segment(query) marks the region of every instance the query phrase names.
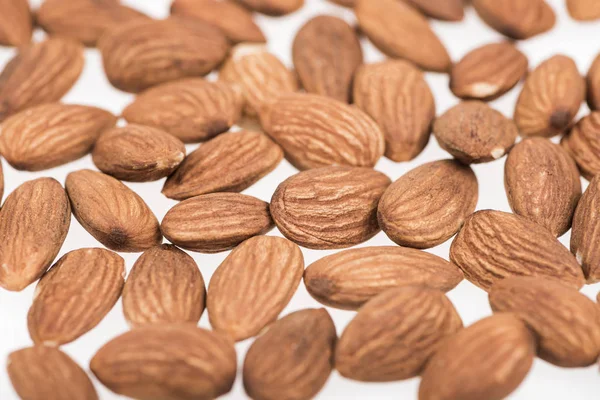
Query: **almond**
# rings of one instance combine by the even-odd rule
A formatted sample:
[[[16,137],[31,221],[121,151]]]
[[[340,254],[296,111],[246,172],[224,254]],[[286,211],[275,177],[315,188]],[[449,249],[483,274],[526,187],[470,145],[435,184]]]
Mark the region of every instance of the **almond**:
[[[272,16],[279,16],[291,13],[301,8],[304,4],[304,0],[236,0],[244,6],[254,11]]]
[[[587,77],[587,101],[590,109],[595,110],[600,110],[600,53],[594,60],[588,72]]]
[[[505,166],[505,187],[509,203],[514,213],[527,218],[545,227],[556,237],[563,235],[570,229],[574,212],[582,192],[579,172],[575,163],[568,153],[559,146],[544,138],[534,137],[524,140],[515,146],[508,155]]]
[[[591,112],[588,116],[584,117],[562,138],[561,143],[562,146],[576,162],[582,175],[587,179],[590,180],[600,172],[600,112]]]
[[[21,291],[40,277],[50,265],[58,253],[66,237],[71,222],[71,212],[67,196],[62,186],[55,180],[51,178],[40,178],[23,183],[7,197],[0,212],[0,280],[0,286],[6,290]]]
[[[161,243],[162,239],[157,219],[141,197],[118,180],[102,173],[89,170],[81,170],[68,174],[66,181],[66,188],[73,210],[73,214],[82,226],[95,238],[105,246],[115,251],[132,252],[142,251]]]
[[[243,369],[243,381],[246,392],[252,399],[261,400],[300,399],[311,399],[323,388],[333,369],[333,354],[337,335],[333,321],[325,309],[304,309],[290,314],[276,322],[252,344],[245,358]]]
[[[446,21],[455,21],[453,22],[461,21],[464,17],[464,0],[403,0],[413,6],[429,17]]]
[[[186,324],[184,325],[158,325],[136,328],[117,337],[106,344],[95,354],[90,363],[90,367],[95,376],[106,386],[115,393],[141,400],[170,399],[187,399],[208,400],[216,398],[229,392],[234,382],[236,374],[236,354],[233,344],[230,340],[208,330]]]
[[[582,21],[590,21],[600,19],[600,3],[594,0],[566,0],[567,8],[571,17],[577,20]]]
[[[561,55],[557,55],[545,61],[529,74],[516,105],[514,119],[522,136],[538,136],[551,137],[563,133],[577,114],[585,95],[585,81],[580,75],[574,62],[571,58]]]
[[[13,46],[20,46],[30,43],[33,29],[32,22],[33,20],[28,2],[28,0],[0,0],[0,30],[0,45]]]
[[[6,119],[0,127],[0,151],[6,160],[15,168],[21,170],[36,171],[48,169],[65,164],[78,159],[89,153],[97,139],[103,131],[112,127],[116,124],[117,118],[110,112],[94,107],[56,103],[50,103],[26,109]]]
[[[209,284],[207,299],[207,307],[210,323],[214,330],[226,334],[235,340],[240,341],[258,335],[263,328],[275,321],[297,290],[304,270],[304,263],[301,250],[293,243],[283,238],[264,236],[258,236],[247,240],[232,251],[214,273]]]
[[[407,379],[419,375],[429,358],[433,355],[444,338],[463,328],[462,321],[451,302],[441,291],[424,287],[406,286],[388,290],[367,302],[346,327],[336,347],[335,360],[337,369],[341,375],[351,379],[368,382],[384,382]]]
[[[239,192],[249,187],[276,168],[283,157],[281,149],[262,133],[256,132],[243,131],[223,134],[213,139],[189,154],[174,173],[167,180],[163,189],[163,194],[170,198],[181,200],[191,197],[214,192]]]
[[[583,272],[575,259],[561,243],[545,228],[521,216],[498,211],[485,210],[476,212],[466,220],[465,224],[453,242],[450,251],[450,259],[463,270],[466,278],[484,290],[489,290],[494,283],[511,276],[521,276],[548,277],[560,280],[565,284],[578,289],[584,284]]]
[[[329,0],[329,1],[345,7],[353,8],[355,6],[356,2],[356,0]]]
[[[478,198],[478,184],[476,176],[470,167],[453,160],[444,160],[427,163],[408,172],[395,182],[390,185],[381,198],[378,208],[378,217],[379,225],[389,238],[401,246],[420,248],[428,248],[436,246],[451,238],[459,231],[467,217],[475,211]]]
[[[586,278],[589,283],[594,283],[600,281],[600,270],[599,235],[598,226],[600,226],[600,215],[599,211],[600,197],[600,178],[596,177],[591,180],[589,185],[578,203],[573,219],[570,248],[572,252],[582,266]]]
[[[130,326],[136,327],[148,324],[190,323],[197,324],[205,308],[205,285],[204,280],[193,258],[173,245],[164,244],[152,248],[144,252],[135,263],[128,277],[123,290],[123,311],[126,319]]]
[[[32,305],[28,314],[28,326],[30,335],[34,343],[50,346],[58,346],[75,340],[95,327],[108,313],[120,297],[124,283],[125,269],[124,260],[117,254],[107,250],[96,248],[73,250],[59,259],[41,278],[36,288]]]
[[[313,249],[332,249],[350,247],[372,238],[379,230],[377,219],[377,206],[383,193],[390,184],[390,179],[382,173],[366,168],[357,168],[338,166],[333,166],[301,172],[289,178],[280,184],[272,197],[270,210],[275,223],[284,236],[302,246]]]
[[[400,60],[389,60],[383,62],[361,66],[356,73],[354,84],[354,100],[356,105],[372,117],[379,125],[384,132],[386,143],[385,156],[396,162],[412,160],[421,153],[429,141],[432,122],[436,112],[435,101],[428,85],[425,80],[422,72],[408,62]]]

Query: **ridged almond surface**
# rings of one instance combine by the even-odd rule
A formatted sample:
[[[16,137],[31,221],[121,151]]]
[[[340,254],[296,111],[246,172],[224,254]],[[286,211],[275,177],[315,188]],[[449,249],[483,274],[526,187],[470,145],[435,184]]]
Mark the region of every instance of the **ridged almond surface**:
[[[586,81],[587,85],[587,102],[591,110],[600,110],[600,53],[594,60],[587,74]]]
[[[528,75],[516,105],[514,116],[515,122],[522,136],[536,136],[551,137],[563,133],[567,129],[578,112],[585,95],[585,81],[581,76],[574,61],[568,57],[560,55],[556,55],[542,63]]]
[[[161,224],[161,229],[165,237],[171,242],[181,247],[189,250],[207,253],[212,253],[230,250],[244,241],[254,236],[266,234],[275,226],[269,211],[269,204],[254,197],[236,193],[213,193],[190,198],[179,203],[167,212]]]
[[[597,304],[583,294],[554,280],[537,277],[517,277],[504,280],[493,286],[488,297],[492,308],[496,312],[511,312],[518,316],[532,329],[538,340],[538,348],[537,353],[539,357],[553,364],[564,367],[583,367],[591,365],[597,361],[600,354],[600,309]]]
[[[28,0],[0,0],[0,45],[13,46],[21,46],[31,42],[33,27],[33,19],[28,2]]]
[[[505,187],[509,203],[514,213],[527,218],[547,228],[554,236],[559,237],[570,229],[574,212],[582,192],[580,177],[576,164],[566,151],[559,146],[544,138],[534,137],[523,140],[512,149],[507,158],[505,166]]]
[[[461,21],[464,17],[464,0],[403,0],[410,4],[429,17],[441,20],[454,22]]]
[[[600,177],[596,177],[591,180],[589,185],[578,203],[573,219],[570,248],[572,252],[582,266],[584,274],[587,279],[588,283],[594,283],[600,281]]]
[[[398,162],[411,160],[421,153],[429,141],[431,131],[431,127],[436,110],[434,97],[421,71],[408,62],[401,60],[390,60],[382,62],[364,65],[357,70],[354,82],[354,104],[367,113],[379,124],[385,136],[386,144],[385,156],[394,161]]]
[[[248,351],[243,365],[243,381],[246,392],[253,400],[276,400],[285,399],[306,400],[314,398],[326,383],[333,368],[333,354],[337,336],[333,321],[325,309],[305,309],[290,314],[274,323],[264,334],[257,338]]]
[[[593,112],[582,118],[561,140],[562,146],[576,162],[582,175],[587,179],[590,180],[595,176],[600,173],[600,112]]]
[[[336,367],[341,375],[351,379],[368,382],[386,382],[407,379],[419,375],[428,360],[435,352],[442,341],[447,337],[462,329],[463,325],[460,317],[451,302],[441,291],[425,287],[406,286],[386,291],[367,302],[346,327],[336,347],[335,359]]]
[[[600,3],[595,0],[566,0],[568,11],[572,18],[581,21],[591,21],[595,20],[600,19]]]
[[[118,180],[102,173],[90,170],[79,170],[68,175],[66,179],[66,189],[70,199],[74,215],[81,225],[95,238],[105,246],[115,251],[130,252],[142,251],[161,243],[162,237],[157,219],[141,197]]]
[[[565,284],[578,289],[582,287],[585,280],[581,268],[575,259],[563,245],[545,228],[521,216],[498,211],[486,210],[476,212],[466,220],[465,224],[453,242],[450,251],[450,259],[463,270],[466,278],[484,290],[489,290],[494,283],[511,276],[519,276],[548,277],[560,280]]]
[[[135,327],[151,324],[157,324],[186,323],[197,324],[205,308],[205,297],[206,293],[204,279],[193,258],[173,245],[164,244],[152,248],[144,252],[135,263],[129,274],[123,290],[123,311],[126,319],[130,326]]]
[[[423,374],[419,389],[419,400],[477,400],[481,399],[492,400],[501,400],[505,398],[517,388],[528,374],[534,360],[536,348],[535,338],[522,321],[513,314],[502,313],[481,320],[455,334],[443,343],[427,364]]]
[[[75,340],[95,327],[110,311],[121,295],[124,283],[125,267],[123,258],[108,250],[97,248],[86,248],[72,251],[64,255],[41,278],[36,288],[32,305],[28,314],[28,326],[30,335],[34,343],[50,346],[59,346]]]
[[[173,199],[182,200],[191,197],[214,192],[239,192],[249,187],[276,168],[283,157],[282,150],[265,135],[259,132],[242,131],[223,134],[209,141],[187,156],[176,171],[166,181],[162,192],[166,196]]]
[[[474,212],[478,199],[478,183],[475,175],[471,168],[455,160],[442,160],[425,164],[410,171],[391,184],[382,196],[378,206],[378,217],[379,225],[389,238],[401,246],[420,248],[428,248],[436,246],[451,238],[459,231],[467,217]]]
[[[91,360],[90,367],[97,379],[115,393],[141,400],[176,399],[211,400],[229,392],[235,380],[237,363],[235,348],[230,340],[210,331],[189,324],[162,325],[135,328],[115,338],[103,346]]]
[[[271,16],[279,16],[288,14],[298,10],[304,5],[304,0],[236,0],[240,3],[251,10]]]
[[[303,255],[299,247],[293,243],[283,238],[266,236],[258,236],[247,240],[234,249],[217,269],[211,279],[208,290],[207,301],[207,308],[210,322],[213,329],[239,341],[258,335],[264,327],[275,321],[295,293],[301,280],[304,269]]]
[[[380,172],[370,169],[339,166],[333,166],[305,171],[292,176],[280,184],[273,195],[270,208],[272,217],[282,234],[299,245],[313,249],[333,249],[350,247],[368,240],[380,231],[377,220],[377,206],[382,195],[391,182],[387,176]]]
[[[0,153],[13,167],[20,170],[37,171],[51,168],[65,164],[80,158],[90,152],[100,134],[105,130],[113,127],[118,119],[110,112],[94,107],[56,103],[49,103],[26,109],[6,119],[0,127]]]
[[[55,180],[51,178],[39,178],[34,180],[25,182],[12,192],[6,199],[0,212],[0,276],[0,286],[6,290],[21,291],[40,277],[51,264],[61,248],[69,229],[71,218],[71,211],[66,193],[62,186]]]
[[[428,71],[447,72],[451,66],[451,60],[443,44],[433,31],[426,18],[410,5],[402,1],[394,0],[357,0],[354,10],[361,30],[373,43],[377,47],[388,56],[394,58],[403,58],[413,62],[420,67]]]

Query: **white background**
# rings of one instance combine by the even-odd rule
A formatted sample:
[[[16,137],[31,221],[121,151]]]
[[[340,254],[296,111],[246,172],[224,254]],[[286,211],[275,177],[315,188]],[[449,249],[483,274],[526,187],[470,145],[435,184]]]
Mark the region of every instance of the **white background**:
[[[575,59],[581,72],[585,73],[600,48],[600,23],[575,23],[566,12],[563,0],[549,0],[557,14],[557,24],[551,32],[517,44],[527,54],[532,68],[554,54],[563,53]],[[536,359],[532,370],[521,387],[512,395],[511,399],[597,399],[600,392],[600,378],[597,365],[584,369],[561,369]],[[0,400],[17,399],[2,364],[11,351],[31,345],[26,323],[26,317],[34,289],[34,284],[18,294],[0,290],[0,381]],[[327,14],[339,16],[352,23],[356,20],[350,11],[321,0],[307,0],[303,9],[287,17],[273,18],[257,15],[256,19],[269,39],[269,49],[291,67],[291,44],[296,31],[312,16]],[[87,49],[85,67],[81,78],[63,101],[102,107],[117,114],[132,100],[132,96],[111,88],[104,75],[97,50]],[[344,379],[334,372],[318,399],[415,399],[418,388],[419,379],[386,384],[365,384]],[[447,48],[453,60],[457,61],[470,50],[481,45],[503,39],[500,35],[483,24],[472,9],[468,9],[463,23],[431,22]],[[127,330],[120,301],[98,327],[62,349],[87,370],[91,357],[102,344]],[[503,186],[504,158],[492,163],[473,166],[480,183],[480,197],[477,209],[493,209],[510,211]],[[491,314],[486,293],[465,281],[449,294],[466,325]],[[18,172],[3,162],[7,195],[24,181],[50,175],[63,183],[68,172],[84,168],[94,168],[90,156],[68,165],[39,173]],[[449,157],[432,138],[425,151],[413,162],[397,164],[382,158],[376,168],[395,180],[409,170],[426,162]],[[143,197],[160,220],[175,203],[161,195],[162,181],[128,185]],[[277,169],[245,192],[268,202],[278,183],[297,172],[285,160]],[[448,76],[439,74],[426,74],[435,95],[438,115],[458,102],[448,88]],[[100,246],[73,218],[70,231],[59,256],[73,249]],[[131,0],[123,2],[158,18],[168,15],[170,0]],[[227,253],[212,255],[192,254],[207,282]],[[302,284],[283,315],[298,309],[321,306],[307,294]],[[491,104],[506,115],[511,116],[520,90],[520,86]],[[330,309],[339,335],[355,313]],[[384,58],[367,40],[362,40],[366,62],[374,62]],[[304,250],[306,265],[333,252]],[[241,371],[233,391],[225,398],[246,399],[241,383]],[[14,55],[14,49],[0,47],[0,68]],[[381,233],[362,246],[393,244]],[[251,342],[247,340],[237,345],[240,372],[244,354]],[[101,399],[119,398],[94,380]],[[450,241],[430,251],[447,259]],[[600,284],[584,287],[583,292],[594,299],[600,288]],[[122,254],[129,270],[140,254]],[[209,327],[206,312],[201,319],[201,326]],[[560,241],[568,246],[568,232]],[[582,106],[580,116],[589,112],[586,106]],[[36,32],[36,39],[43,38],[43,32]],[[190,145],[188,153],[198,146]],[[275,229],[271,235],[280,235]]]

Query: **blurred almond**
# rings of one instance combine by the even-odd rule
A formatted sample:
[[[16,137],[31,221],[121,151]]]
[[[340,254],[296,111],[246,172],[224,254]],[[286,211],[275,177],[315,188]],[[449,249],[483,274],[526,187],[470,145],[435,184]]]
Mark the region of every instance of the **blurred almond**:
[[[279,16],[291,13],[301,8],[304,4],[304,0],[236,0],[240,3],[251,10],[271,16]]]
[[[461,21],[464,17],[464,0],[403,0],[410,4],[429,17],[446,21]]]
[[[31,14],[30,7],[27,0],[0,0],[0,45],[9,46],[14,46],[18,47],[30,43],[33,29],[33,18]]]
[[[589,106],[591,110],[600,110],[600,53],[594,60],[588,72],[587,77],[587,101]]]
[[[595,20],[600,19],[600,3],[595,0],[566,0],[568,11],[572,18],[581,21],[591,21]]]
[[[356,0],[328,0],[339,5],[346,7],[352,8],[356,4]]]
[[[576,162],[582,175],[589,180],[600,173],[600,112],[592,112],[587,116],[582,118],[562,139],[560,143]]]
[[[600,177],[596,177],[591,180],[589,185],[578,203],[573,219],[570,248],[572,252],[582,267],[588,283],[595,283],[600,281],[600,211]]]

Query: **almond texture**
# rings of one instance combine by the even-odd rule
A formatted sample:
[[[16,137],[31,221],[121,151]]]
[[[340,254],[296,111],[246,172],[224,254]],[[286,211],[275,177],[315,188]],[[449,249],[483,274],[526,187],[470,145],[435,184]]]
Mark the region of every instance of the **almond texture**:
[[[595,110],[600,110],[600,53],[594,60],[589,70],[586,78],[587,82],[587,101],[590,109]]]
[[[590,180],[595,176],[600,173],[600,112],[593,112],[583,118],[561,139],[561,144],[577,164],[581,173],[586,179]]]
[[[596,177],[591,180],[589,185],[580,200],[575,212],[573,219],[573,228],[571,234],[571,240],[570,247],[572,252],[582,266],[586,278],[589,283],[594,283],[600,281],[600,229],[600,177]]]
[[[581,21],[590,21],[600,19],[600,3],[594,0],[566,0],[568,11],[572,18]]]
[[[448,21],[461,21],[464,17],[464,0],[403,0],[412,5],[426,15],[432,18]]]
[[[32,23],[33,19],[28,2],[28,0],[0,0],[0,30],[0,45],[15,46],[21,46],[31,42],[33,28]]]
[[[251,10],[271,16],[279,16],[291,13],[301,8],[304,4],[304,0],[236,0]]]

